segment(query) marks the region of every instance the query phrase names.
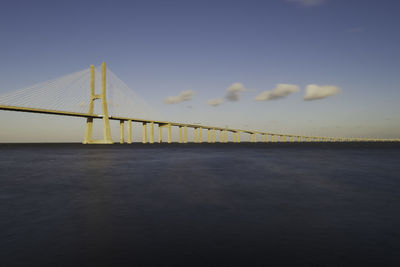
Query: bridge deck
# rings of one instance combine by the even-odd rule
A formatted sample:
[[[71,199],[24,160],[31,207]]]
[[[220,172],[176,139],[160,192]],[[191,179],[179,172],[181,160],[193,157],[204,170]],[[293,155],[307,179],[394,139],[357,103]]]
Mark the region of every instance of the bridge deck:
[[[101,115],[84,113],[65,111],[36,108],[22,107],[14,106],[0,105],[0,110],[13,111],[21,112],[36,113],[56,115],[79,117],[101,119],[104,117]],[[201,125],[195,124],[189,124],[174,122],[141,119],[137,118],[126,117],[114,116],[110,116],[109,119],[112,120],[127,121],[129,120],[134,122],[149,123],[153,122],[155,124],[162,124],[166,125],[170,124],[172,126],[195,128],[211,129],[220,130],[225,130],[233,132],[237,132],[239,131],[247,133],[270,134],[264,132],[252,131],[236,129],[232,129]]]
[[[256,134],[276,136],[284,137],[288,137],[310,139],[316,140],[321,139],[332,141],[393,141],[398,142],[400,140],[396,139],[379,139],[357,138],[339,138],[327,137],[305,136],[285,134],[266,132],[245,130],[239,129],[225,128],[210,126],[195,124],[189,124],[174,122],[141,119],[135,118],[115,116],[110,116],[109,120],[129,121],[143,123],[152,123],[160,125],[167,125],[181,127],[196,128],[207,129],[211,129],[219,131],[226,131],[235,133],[242,132],[240,133]],[[103,115],[84,113],[65,111],[54,110],[48,109],[34,108],[13,106],[0,105],[0,110],[11,111],[34,113],[68,116],[85,118],[102,119]]]

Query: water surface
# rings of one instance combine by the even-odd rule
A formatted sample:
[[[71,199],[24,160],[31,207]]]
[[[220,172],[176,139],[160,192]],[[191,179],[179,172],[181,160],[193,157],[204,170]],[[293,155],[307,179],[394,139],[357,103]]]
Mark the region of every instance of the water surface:
[[[400,266],[400,145],[390,144],[186,144],[87,146],[76,144],[2,144],[0,150],[0,266],[9,266],[231,266]]]

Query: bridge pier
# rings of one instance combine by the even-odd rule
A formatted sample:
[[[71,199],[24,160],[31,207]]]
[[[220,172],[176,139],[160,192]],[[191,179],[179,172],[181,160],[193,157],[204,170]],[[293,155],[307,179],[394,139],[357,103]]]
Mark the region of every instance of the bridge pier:
[[[198,129],[198,143],[202,143],[202,129],[200,126]]]
[[[162,143],[162,128],[161,124],[158,124],[158,143]]]
[[[182,126],[179,126],[179,141],[177,142],[182,143]]]
[[[187,126],[184,126],[184,143],[187,143]]]
[[[128,130],[127,141],[128,144],[132,144],[132,121],[130,120],[128,120],[127,123]]]
[[[215,130],[213,127],[212,132],[212,143],[215,143]]]
[[[124,144],[124,137],[125,133],[124,126],[124,120],[120,120],[120,144]]]
[[[167,128],[168,126],[168,143],[171,143],[172,142],[171,135],[171,124],[168,124]]]
[[[154,122],[150,122],[150,144],[153,144],[154,142]]]
[[[95,93],[95,69],[93,65],[90,65],[90,99],[88,111],[88,114],[94,115],[94,101],[100,98],[101,102],[103,117],[102,115],[103,127],[103,140],[93,140],[93,118],[87,118],[86,126],[85,135],[84,139],[82,143],[85,144],[113,144],[111,136],[111,132],[110,128],[108,111],[106,97],[106,64],[104,61],[101,66],[102,75],[101,80],[101,93],[97,95]]]
[[[147,143],[147,123],[143,122],[142,125],[142,143],[145,144]]]
[[[227,143],[227,130],[224,130],[224,143]]]

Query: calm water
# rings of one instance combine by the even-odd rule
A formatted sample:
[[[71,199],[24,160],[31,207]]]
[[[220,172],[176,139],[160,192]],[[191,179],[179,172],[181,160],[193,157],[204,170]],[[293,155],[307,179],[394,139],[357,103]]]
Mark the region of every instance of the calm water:
[[[72,144],[42,145],[0,145],[0,266],[240,266],[400,266],[400,146],[392,144],[321,144],[291,145],[239,144],[166,145],[85,146]]]

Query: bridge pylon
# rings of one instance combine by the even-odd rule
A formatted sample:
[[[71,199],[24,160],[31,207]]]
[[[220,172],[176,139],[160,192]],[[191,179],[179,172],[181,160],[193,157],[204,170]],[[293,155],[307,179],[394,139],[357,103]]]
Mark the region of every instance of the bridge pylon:
[[[101,99],[103,118],[102,117],[103,125],[103,139],[99,140],[93,140],[93,118],[87,118],[86,126],[85,135],[84,139],[82,143],[85,144],[113,144],[110,127],[106,96],[106,64],[104,61],[101,66],[102,76],[102,88],[100,94],[95,94],[95,68],[92,64],[90,67],[90,73],[91,77],[90,84],[90,100],[89,105],[88,114],[93,115],[94,113],[94,100]]]

